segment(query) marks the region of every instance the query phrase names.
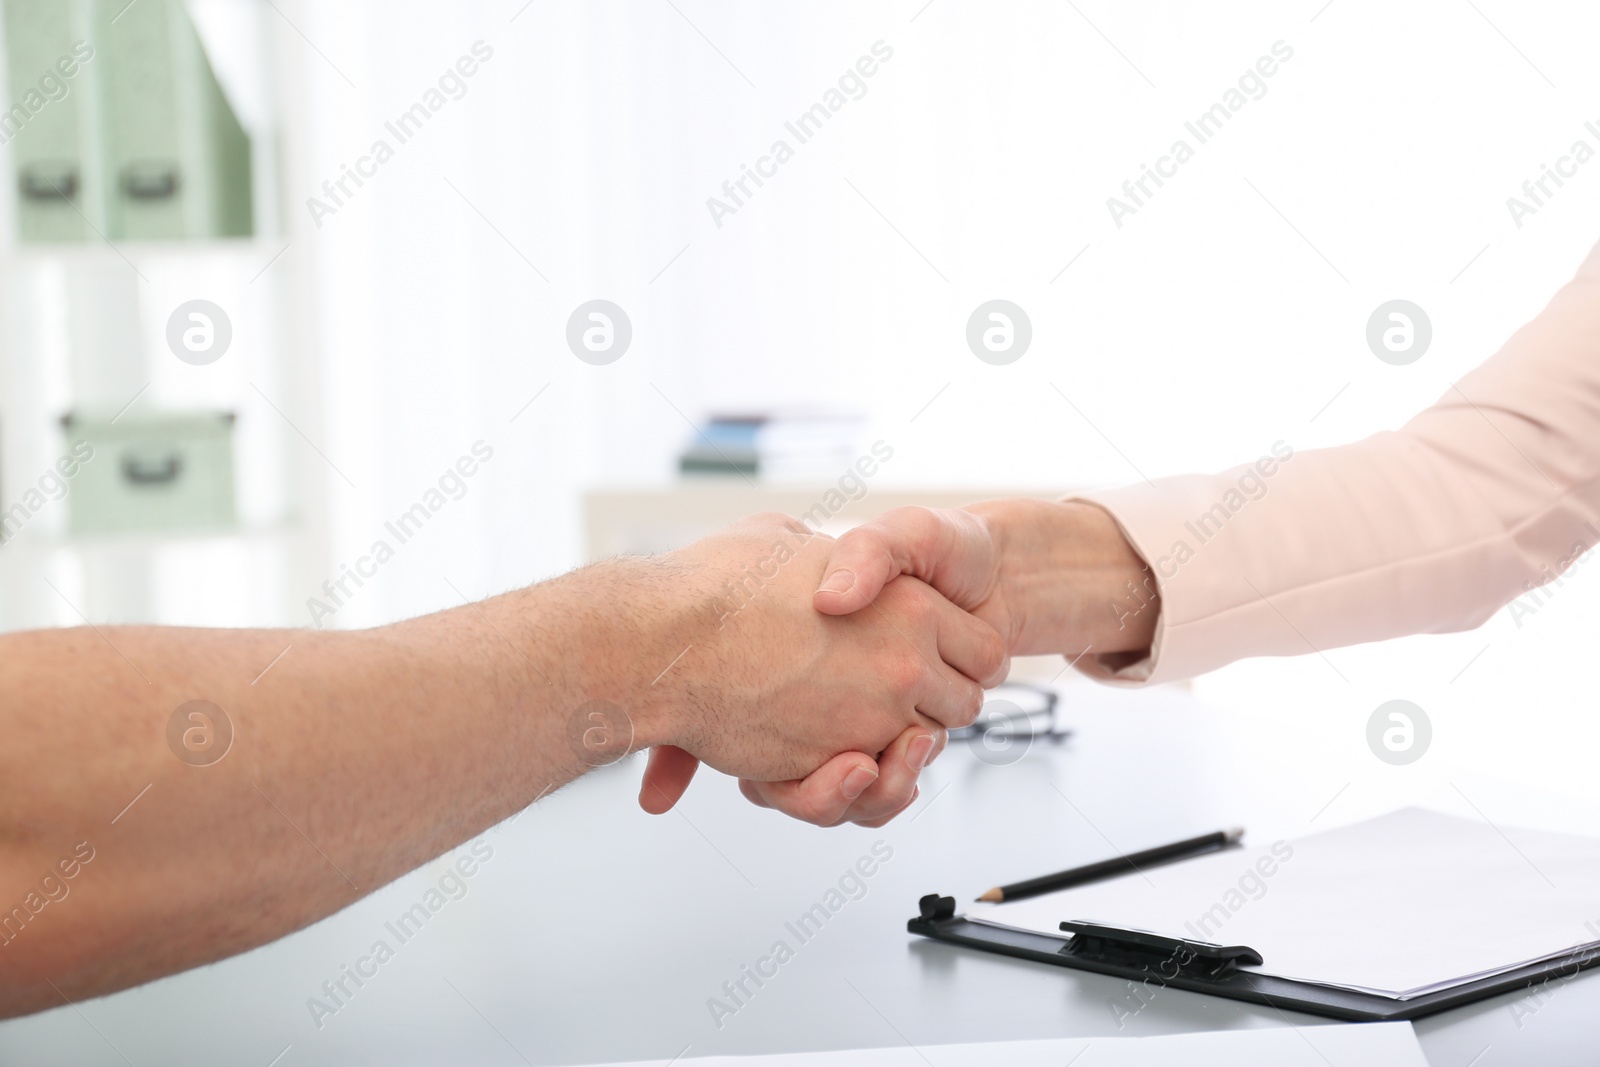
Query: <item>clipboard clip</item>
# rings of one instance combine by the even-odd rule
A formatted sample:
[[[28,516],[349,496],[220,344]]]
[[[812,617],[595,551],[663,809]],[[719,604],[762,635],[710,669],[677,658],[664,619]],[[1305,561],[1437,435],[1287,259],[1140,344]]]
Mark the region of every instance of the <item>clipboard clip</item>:
[[[1168,979],[1179,977],[1213,979],[1224,977],[1243,965],[1262,965],[1263,957],[1249,946],[1227,946],[1166,936],[1142,930],[1117,928],[1083,921],[1063,921],[1059,928],[1074,935],[1060,951],[1065,955],[1125,967],[1149,969]]]

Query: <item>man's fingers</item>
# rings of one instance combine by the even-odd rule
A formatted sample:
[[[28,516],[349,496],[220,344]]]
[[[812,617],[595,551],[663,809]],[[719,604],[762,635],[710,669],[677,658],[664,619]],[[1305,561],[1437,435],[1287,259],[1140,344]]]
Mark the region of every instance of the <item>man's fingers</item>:
[[[650,751],[639,794],[639,805],[649,814],[662,814],[670,810],[684,794],[699,765],[699,760],[682,749],[672,746],[658,746]]]

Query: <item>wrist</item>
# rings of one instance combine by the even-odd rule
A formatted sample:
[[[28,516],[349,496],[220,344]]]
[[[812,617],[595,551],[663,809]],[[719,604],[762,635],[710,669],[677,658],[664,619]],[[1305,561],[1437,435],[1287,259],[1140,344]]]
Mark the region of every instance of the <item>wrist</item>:
[[[1010,499],[977,504],[968,509],[981,516],[990,528],[1000,564],[996,596],[1003,597],[1012,633],[1007,635],[1014,654],[1062,653],[1072,658],[1082,654],[1136,653],[1150,646],[1160,608],[1156,579],[1108,511],[1087,502]]]
[[[619,708],[632,737],[631,750],[668,745],[686,746],[695,734],[691,719],[694,702],[687,683],[695,666],[694,658],[714,621],[712,596],[698,595],[692,575],[666,557],[634,557],[603,561],[546,584],[559,599],[551,634],[572,693],[563,714],[584,719],[578,710],[591,704]]]
[[[706,620],[708,599],[694,597],[684,574],[664,557],[626,557],[592,564],[557,578],[443,613],[450,621],[431,615],[400,626],[424,626],[440,635],[471,633],[470,645],[484,654],[474,686],[516,709],[525,739],[536,747],[571,751],[575,772],[610,763],[629,751],[679,742],[691,732],[683,721],[688,703],[674,678],[694,656],[695,629]]]

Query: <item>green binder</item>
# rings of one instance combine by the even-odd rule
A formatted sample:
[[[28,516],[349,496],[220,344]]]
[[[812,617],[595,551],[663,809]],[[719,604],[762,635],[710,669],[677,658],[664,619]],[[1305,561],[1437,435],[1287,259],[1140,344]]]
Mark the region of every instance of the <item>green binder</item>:
[[[175,240],[249,236],[254,231],[250,142],[219,85],[182,0],[4,0],[12,112],[9,126],[0,115],[0,138],[13,126],[20,239],[27,241],[119,240]],[[41,91],[41,77],[65,88],[59,99]],[[78,68],[71,78],[54,74],[64,57]]]
[[[85,63],[93,63],[93,50],[74,23],[88,11],[83,3],[5,0],[4,11],[8,58],[7,98],[0,105],[0,142],[10,146],[16,170],[18,237],[24,241],[79,241],[94,238],[92,225],[103,226],[103,192],[95,187],[100,175],[85,170],[86,147],[92,148],[81,107],[92,84],[86,76]]]

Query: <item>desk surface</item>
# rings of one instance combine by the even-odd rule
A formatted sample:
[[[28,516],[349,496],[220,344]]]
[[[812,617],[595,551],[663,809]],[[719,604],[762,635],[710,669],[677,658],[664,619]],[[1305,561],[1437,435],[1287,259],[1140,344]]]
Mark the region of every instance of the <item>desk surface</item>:
[[[552,1064],[1023,1038],[1174,1033],[1199,1029],[1323,1025],[1324,1021],[1166,989],[1139,997],[1125,982],[933,944],[904,932],[920,894],[936,890],[968,899],[991,884],[1238,823],[1258,842],[1296,836],[1366,816],[1360,789],[1305,772],[1282,752],[1267,759],[1260,731],[1174,691],[1129,693],[1075,686],[1062,704],[1071,739],[985,760],[957,743],[928,771],[917,807],[883,830],[809,828],[744,804],[731,781],[707,774],[676,813],[652,819],[633,806],[640,761],[598,771],[482,837],[478,851],[493,853],[459,883],[438,860],[311,929],[238,958],[113,996],[0,1025],[0,1063],[149,1064]],[[1516,996],[1504,996],[1417,1023],[1429,1061],[1441,1067],[1592,1063],[1600,1024],[1600,978],[1593,973]],[[746,992],[735,1001],[723,986],[742,980]],[[380,963],[373,954],[380,941],[392,952]],[[766,971],[758,987],[744,968]],[[367,972],[358,986],[343,968]],[[343,980],[337,1001],[323,988]]]

